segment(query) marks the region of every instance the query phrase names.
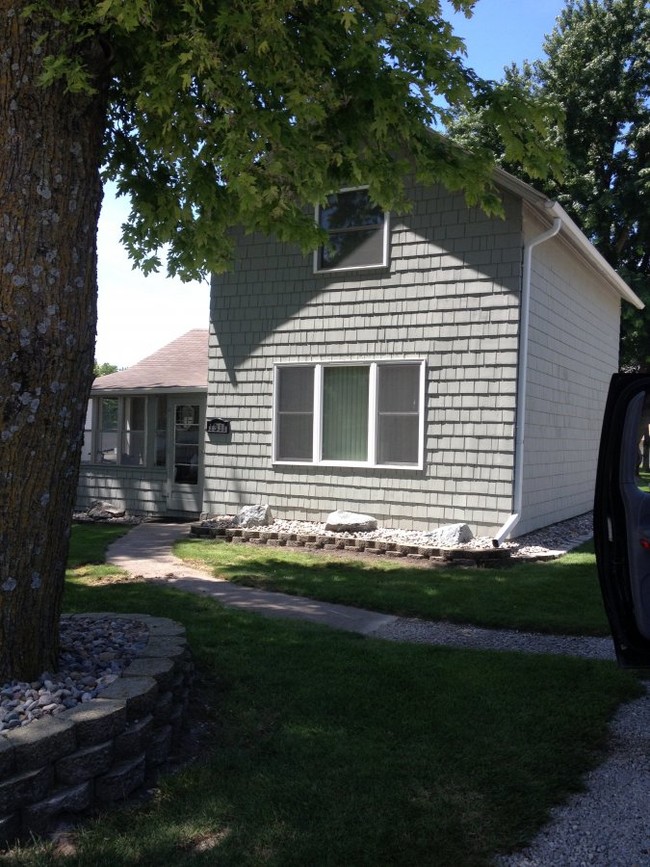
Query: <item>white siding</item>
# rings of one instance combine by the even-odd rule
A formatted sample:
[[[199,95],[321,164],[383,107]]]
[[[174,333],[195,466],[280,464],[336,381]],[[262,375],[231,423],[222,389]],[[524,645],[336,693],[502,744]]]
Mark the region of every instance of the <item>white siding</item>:
[[[529,355],[522,520],[516,532],[523,533],[592,509],[599,436],[609,380],[618,365],[619,315],[620,300],[598,275],[559,236],[536,248],[533,259],[529,338]],[[532,235],[541,228],[531,223],[526,230]]]
[[[427,529],[449,522],[467,521],[476,533],[489,532],[502,523],[511,511],[514,425],[521,255],[521,204],[514,198],[506,200],[507,219],[490,219],[477,210],[467,210],[462,196],[420,187],[413,195],[413,213],[400,217],[391,214],[391,268],[362,273],[313,274],[311,257],[262,236],[240,238],[235,271],[213,280],[207,417],[231,418],[232,435],[207,437],[204,510],[210,514],[233,513],[245,504],[268,501],[277,517],[321,520],[336,507],[372,513],[385,526]],[[273,363],[296,360],[405,358],[427,359],[425,470],[273,466],[271,460]]]

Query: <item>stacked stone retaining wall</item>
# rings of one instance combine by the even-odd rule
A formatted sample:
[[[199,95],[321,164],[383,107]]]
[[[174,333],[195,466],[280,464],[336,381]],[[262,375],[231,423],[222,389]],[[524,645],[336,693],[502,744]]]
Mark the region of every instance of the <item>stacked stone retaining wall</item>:
[[[233,543],[246,543],[257,545],[304,548],[308,550],[339,550],[380,555],[390,558],[406,558],[412,561],[431,561],[431,565],[438,565],[442,562],[465,566],[478,565],[486,566],[498,564],[504,565],[510,561],[510,551],[504,548],[445,548],[359,538],[344,535],[306,534],[270,531],[263,528],[252,529],[213,527],[207,522],[198,522],[191,525],[191,534],[198,537],[211,538]]]
[[[183,626],[171,620],[143,615],[97,614],[96,617],[131,618],[147,624],[150,639],[120,677],[89,702],[0,734],[0,842],[6,844],[24,835],[45,833],[62,816],[78,814],[125,799],[144,785],[151,784],[180,739],[186,715],[193,666]]]

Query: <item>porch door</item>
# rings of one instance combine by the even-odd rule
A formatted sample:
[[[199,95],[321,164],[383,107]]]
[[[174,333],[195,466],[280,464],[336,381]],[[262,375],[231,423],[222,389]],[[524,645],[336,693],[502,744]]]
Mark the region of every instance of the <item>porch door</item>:
[[[194,396],[188,397],[184,400],[173,401],[171,408],[171,460],[169,468],[169,490],[167,506],[169,512],[187,512],[200,513],[202,509],[203,489],[203,465],[205,413],[205,400]]]

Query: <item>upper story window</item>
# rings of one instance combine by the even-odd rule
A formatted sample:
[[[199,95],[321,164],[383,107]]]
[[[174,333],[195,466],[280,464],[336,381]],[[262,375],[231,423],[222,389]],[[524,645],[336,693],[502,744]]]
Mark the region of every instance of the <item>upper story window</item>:
[[[388,217],[379,206],[372,203],[367,188],[344,190],[328,196],[327,205],[317,208],[317,219],[319,226],[328,233],[328,242],[317,250],[315,256],[315,272],[324,272],[380,267],[388,265]]]

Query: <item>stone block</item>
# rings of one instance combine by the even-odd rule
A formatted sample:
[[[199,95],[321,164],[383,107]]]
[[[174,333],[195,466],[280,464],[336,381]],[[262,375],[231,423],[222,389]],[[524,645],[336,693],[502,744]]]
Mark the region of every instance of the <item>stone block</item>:
[[[146,749],[146,762],[148,768],[156,767],[165,762],[171,750],[172,738],[173,731],[171,725],[167,724],[154,731],[148,742]]]
[[[104,689],[102,694],[105,698],[123,702],[126,706],[126,717],[128,721],[140,718],[150,713],[153,709],[159,690],[157,681],[152,677],[147,676],[137,677],[127,677],[123,676]]]
[[[77,746],[75,727],[69,720],[62,719],[62,714],[57,717],[51,716],[46,716],[27,725],[7,732],[6,737],[13,747],[16,767],[24,771],[39,768],[46,764],[74,751]]]
[[[0,738],[0,779],[1,779],[13,773],[15,769],[15,756],[14,747],[11,741],[6,736],[2,735]]]
[[[149,630],[150,638],[160,637],[165,636],[169,637],[178,636],[185,638],[186,634],[185,627],[180,623],[167,618],[144,615],[136,617],[145,624]]]
[[[115,765],[109,772],[96,778],[95,783],[95,795],[98,800],[104,802],[112,802],[124,799],[144,783],[146,766],[144,752],[135,757]]]
[[[134,677],[139,679],[144,677],[149,678],[153,678],[157,683],[160,690],[164,691],[169,689],[172,683],[174,674],[174,665],[171,659],[164,657],[143,657],[139,656],[123,671],[122,678],[129,679]]]
[[[104,690],[101,697],[87,703],[81,704],[59,714],[58,719],[65,719],[74,723],[76,738],[78,746],[88,746],[104,742],[112,738],[124,729],[127,721],[126,702],[120,698],[112,700],[105,696],[106,690]]]
[[[41,768],[20,773],[0,782],[0,815],[4,815],[26,804],[41,800],[48,792],[52,784],[54,774],[52,765],[49,764]]]
[[[186,709],[182,704],[175,704],[173,707],[168,720],[172,730],[172,743],[177,744],[182,736],[183,730],[183,726],[185,721]]]
[[[59,760],[55,765],[57,780],[64,785],[70,786],[84,782],[99,774],[107,771],[110,767],[114,754],[113,740],[81,749]]]
[[[174,704],[174,696],[171,690],[167,690],[166,692],[160,694],[156,702],[153,712],[153,716],[155,724],[159,725],[168,721]]]
[[[167,637],[158,635],[149,639],[146,646],[138,654],[138,658],[165,657],[173,659],[182,658],[187,650],[187,644],[183,637]]]
[[[19,812],[14,812],[0,817],[0,846],[4,846],[13,842],[20,834],[22,826],[21,818]]]
[[[89,808],[93,801],[93,788],[91,782],[84,782],[77,785],[60,790],[40,801],[27,806],[23,810],[23,826],[34,833],[41,833],[46,831],[52,819],[62,813],[77,813]]]
[[[115,738],[114,743],[114,754],[116,759],[121,760],[133,757],[143,752],[149,737],[153,729],[153,716],[150,714],[141,719],[132,723],[128,723],[124,731]]]

